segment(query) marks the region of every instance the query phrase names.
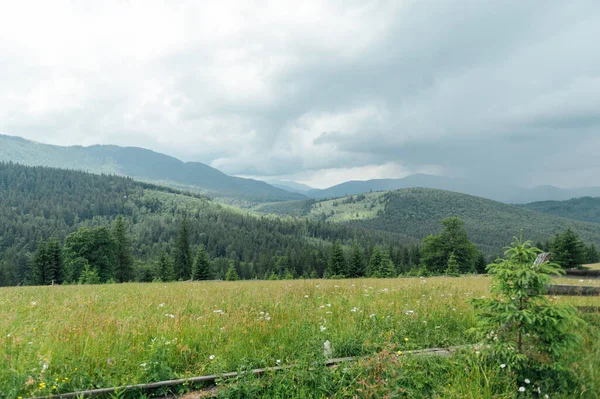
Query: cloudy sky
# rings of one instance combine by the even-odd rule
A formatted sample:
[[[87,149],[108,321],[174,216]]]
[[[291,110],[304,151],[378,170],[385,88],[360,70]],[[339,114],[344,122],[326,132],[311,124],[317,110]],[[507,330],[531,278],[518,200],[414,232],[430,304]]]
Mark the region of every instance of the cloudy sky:
[[[58,145],[109,143],[144,147],[216,167],[227,173],[264,179],[294,179],[320,188],[351,179],[399,177],[418,172],[515,182],[526,185],[549,184],[572,186],[600,185],[600,2],[596,0],[462,0],[228,1],[166,1],[144,0],[18,1],[0,0],[0,132]]]

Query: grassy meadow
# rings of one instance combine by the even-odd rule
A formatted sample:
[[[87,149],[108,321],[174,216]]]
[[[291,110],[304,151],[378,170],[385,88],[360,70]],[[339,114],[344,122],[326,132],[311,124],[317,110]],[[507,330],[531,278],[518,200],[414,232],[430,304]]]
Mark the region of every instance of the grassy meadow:
[[[0,397],[14,398],[155,381],[292,363],[311,354],[323,356],[324,341],[331,341],[331,357],[370,354],[380,352],[466,344],[472,340],[464,331],[474,325],[474,316],[468,299],[488,295],[489,277],[473,276],[457,278],[432,278],[266,281],[169,283],[1,288],[0,296]],[[598,304],[596,298],[575,298],[576,304]],[[585,284],[571,279],[560,279],[560,283]],[[585,285],[599,285],[599,280],[586,280]],[[555,298],[560,301],[571,301],[566,298]]]

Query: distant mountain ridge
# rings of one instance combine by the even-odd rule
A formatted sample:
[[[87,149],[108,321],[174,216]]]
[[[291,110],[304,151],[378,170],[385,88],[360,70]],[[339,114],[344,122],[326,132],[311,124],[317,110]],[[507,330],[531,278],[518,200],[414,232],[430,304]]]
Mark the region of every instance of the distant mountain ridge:
[[[315,189],[305,184],[299,183],[294,181],[280,180],[267,180],[266,182],[271,185],[285,190],[298,193],[305,194]]]
[[[540,201],[553,200],[567,200],[578,197],[600,197],[600,187],[596,187],[569,189],[560,188],[552,186],[539,186],[531,188],[526,188],[515,185],[505,184],[481,183],[457,178],[420,174],[416,174],[404,178],[396,179],[376,179],[364,181],[350,181],[325,189],[308,191],[306,195],[313,198],[333,198],[366,193],[373,191],[385,191],[419,187],[423,188],[440,189],[467,194],[511,204],[522,204]]]
[[[0,161],[13,162],[31,166],[45,166],[99,173],[122,175],[141,180],[193,191],[216,197],[229,197],[244,198],[259,201],[277,201],[303,199],[303,195],[278,188],[261,181],[230,176],[205,164],[197,162],[184,162],[170,156],[138,147],[122,147],[114,145],[71,146],[67,147],[44,144],[12,136],[0,135]]]
[[[600,198],[586,197],[582,197],[580,198],[575,198],[565,201],[549,201],[535,202],[523,205],[521,207],[539,212],[562,217],[582,221],[600,223]]]

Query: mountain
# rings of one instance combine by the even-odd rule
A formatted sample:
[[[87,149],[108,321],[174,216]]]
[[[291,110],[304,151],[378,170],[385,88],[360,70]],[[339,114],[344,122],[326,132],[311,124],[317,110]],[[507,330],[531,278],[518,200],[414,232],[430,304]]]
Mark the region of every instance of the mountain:
[[[579,198],[575,198],[565,201],[545,201],[526,204],[520,206],[526,209],[571,219],[590,222],[600,223],[600,198],[596,197],[583,197]]]
[[[31,166],[45,166],[99,173],[128,176],[137,179],[201,193],[216,197],[228,197],[248,199],[254,201],[276,201],[300,199],[304,196],[271,186],[265,182],[229,176],[207,165],[196,162],[183,162],[173,157],[137,147],[121,147],[112,145],[76,146],[65,147],[43,144],[16,137],[0,135],[0,161],[18,163]]]
[[[369,230],[364,228],[301,220],[263,216],[215,202],[201,195],[135,181],[130,178],[112,175],[99,175],[76,171],[44,167],[31,167],[0,162],[0,286],[28,282],[32,257],[41,242],[53,237],[62,243],[66,236],[82,228],[111,227],[118,216],[122,216],[126,223],[139,281],[146,281],[161,253],[172,254],[184,214],[189,218],[190,242],[194,251],[202,244],[210,256],[217,276],[223,276],[231,260],[243,278],[267,278],[273,271],[278,274],[307,275],[313,271],[321,277],[327,263],[329,247],[335,239],[350,246],[356,238],[363,245],[370,248],[377,244],[399,248],[414,241],[399,234]]]
[[[400,179],[377,179],[365,181],[350,181],[322,190],[313,190],[306,192],[307,196],[315,198],[332,198],[371,192],[372,191],[384,191],[415,187],[439,189],[463,193],[511,204],[519,204],[545,200],[567,200],[575,197],[590,196],[600,196],[600,187],[569,189],[560,188],[552,186],[540,186],[528,188],[507,184],[495,184],[456,178],[420,174],[416,174]]]
[[[344,197],[331,200],[315,200],[295,201],[261,205],[255,208],[258,212],[297,215],[314,220],[328,221],[347,225],[403,234],[419,240],[430,234],[437,234],[441,229],[440,221],[445,218],[455,216],[462,218],[471,238],[481,249],[499,256],[502,248],[510,243],[513,236],[519,235],[521,229],[525,238],[537,241],[544,241],[554,236],[558,232],[570,227],[586,241],[600,245],[600,224],[578,221],[543,213],[517,206],[469,195],[444,190],[421,188],[411,188],[400,190],[362,194]]]
[[[292,192],[303,194],[305,194],[310,191],[315,189],[305,184],[298,183],[294,181],[276,180],[268,180],[267,183],[275,187]]]

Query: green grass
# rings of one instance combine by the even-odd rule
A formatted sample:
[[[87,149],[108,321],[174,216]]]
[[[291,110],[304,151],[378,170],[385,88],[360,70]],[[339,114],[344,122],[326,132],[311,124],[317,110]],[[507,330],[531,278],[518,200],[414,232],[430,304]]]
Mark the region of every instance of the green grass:
[[[154,381],[274,365],[293,363],[303,364],[302,359],[322,359],[324,342],[329,339],[333,348],[332,356],[371,355],[393,351],[464,344],[472,341],[464,332],[475,323],[469,299],[488,294],[489,277],[463,277],[459,278],[397,279],[317,280],[131,284],[86,286],[0,288],[0,397],[14,398]],[[340,394],[349,386],[356,389],[361,379],[376,392],[387,393],[384,382],[371,378],[386,364],[372,360],[361,369],[349,365],[347,377],[336,371],[321,370],[324,386],[318,389],[308,383],[305,389]],[[464,366],[450,366],[447,360],[436,360],[432,368],[443,374],[431,381],[422,376],[424,384],[450,384]],[[230,389],[262,389],[265,380],[276,384],[278,379],[317,378],[284,373],[261,380],[240,381]],[[423,373],[422,364],[411,363],[405,367]],[[409,377],[402,371],[397,382]]]

